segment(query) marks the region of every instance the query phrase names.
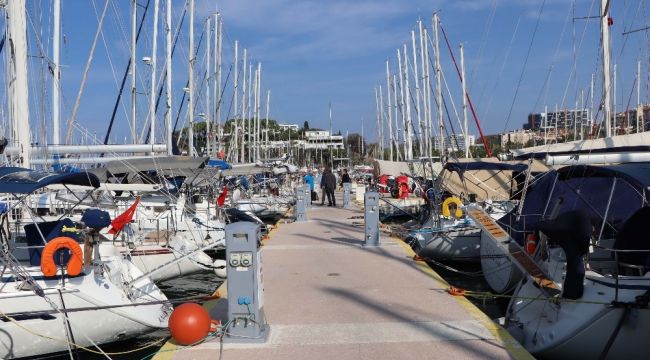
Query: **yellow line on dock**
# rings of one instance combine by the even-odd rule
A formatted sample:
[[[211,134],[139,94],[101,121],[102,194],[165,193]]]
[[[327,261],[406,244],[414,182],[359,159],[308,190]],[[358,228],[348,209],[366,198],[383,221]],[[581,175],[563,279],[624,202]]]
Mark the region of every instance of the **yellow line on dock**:
[[[508,351],[513,358],[520,360],[535,360],[535,358],[502,327],[496,323],[491,319],[464,296],[452,296],[463,308],[486,328],[496,339],[502,343],[504,348]],[[451,286],[424,261],[416,261],[418,268],[423,272],[431,277],[443,287],[448,288]],[[411,258],[416,255],[412,248],[401,239],[396,237],[390,237],[395,241],[400,244],[404,250]]]

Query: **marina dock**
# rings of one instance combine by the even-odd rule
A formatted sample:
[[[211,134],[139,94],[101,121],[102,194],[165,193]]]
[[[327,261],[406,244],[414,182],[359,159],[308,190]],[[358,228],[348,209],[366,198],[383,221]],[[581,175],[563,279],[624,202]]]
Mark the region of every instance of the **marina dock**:
[[[423,262],[415,261],[411,249],[401,241],[383,234],[379,247],[364,247],[363,210],[357,207],[346,209],[315,205],[308,210],[308,221],[282,224],[270,234],[263,247],[263,274],[265,293],[264,307],[270,330],[269,340],[263,344],[226,344],[215,338],[193,347],[176,347],[170,340],[154,359],[397,359],[479,358],[484,359],[533,359],[505,330],[496,324],[464,297],[453,296],[446,293],[449,285]],[[223,317],[223,305],[206,304],[213,318]]]

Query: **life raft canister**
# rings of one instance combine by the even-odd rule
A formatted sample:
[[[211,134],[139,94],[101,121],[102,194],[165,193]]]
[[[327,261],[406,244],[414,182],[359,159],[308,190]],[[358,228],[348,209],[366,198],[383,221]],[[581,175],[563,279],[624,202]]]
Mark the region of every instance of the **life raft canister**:
[[[66,266],[66,271],[69,276],[76,276],[81,273],[83,265],[83,255],[82,250],[78,243],[73,239],[68,237],[57,237],[47,243],[44,248],[41,257],[41,270],[45,276],[50,277],[55,276],[57,272],[57,266],[54,259],[55,254],[58,250],[65,249],[70,250],[70,257]]]
[[[463,212],[460,207],[463,205],[461,200],[459,198],[455,196],[451,196],[445,200],[444,201],[442,205],[442,216],[446,217],[450,217],[453,216],[457,218],[459,218],[463,216]],[[456,209],[454,213],[455,214],[451,214],[450,208],[450,204],[452,204],[452,203],[456,205]]]
[[[537,244],[539,239],[535,233],[531,233],[527,235],[525,246],[526,253],[530,255],[534,255],[537,249]]]

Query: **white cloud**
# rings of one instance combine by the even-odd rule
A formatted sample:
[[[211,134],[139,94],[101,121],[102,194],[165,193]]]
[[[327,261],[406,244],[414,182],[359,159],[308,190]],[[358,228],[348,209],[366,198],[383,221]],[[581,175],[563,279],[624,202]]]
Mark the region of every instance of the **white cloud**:
[[[418,1],[410,7],[399,0],[367,1],[346,1],[340,0],[328,1],[306,0],[297,1],[293,0],[241,0],[222,2],[219,10],[224,16],[226,27],[235,28],[238,32],[245,31],[257,34],[254,38],[246,39],[251,43],[241,45],[250,47],[254,55],[267,59],[300,60],[307,58],[336,59],[367,54],[374,51],[392,49],[408,38],[408,29],[393,29],[392,23],[404,16],[412,16],[415,23],[418,3],[429,13],[436,1]],[[198,13],[204,16],[215,11],[214,5],[209,2],[202,2],[198,8]]]

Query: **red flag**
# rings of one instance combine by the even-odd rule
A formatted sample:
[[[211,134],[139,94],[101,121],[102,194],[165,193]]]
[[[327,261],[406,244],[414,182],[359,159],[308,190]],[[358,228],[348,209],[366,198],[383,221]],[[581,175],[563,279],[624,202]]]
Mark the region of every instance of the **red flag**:
[[[222,193],[219,196],[217,200],[217,205],[220,207],[224,205],[226,198],[228,190],[227,191],[227,186],[224,186]]]
[[[140,201],[140,197],[137,197],[134,203],[122,214],[116,217],[111,223],[111,229],[107,232],[114,235],[123,229],[125,225],[131,221],[133,217],[138,204]]]

